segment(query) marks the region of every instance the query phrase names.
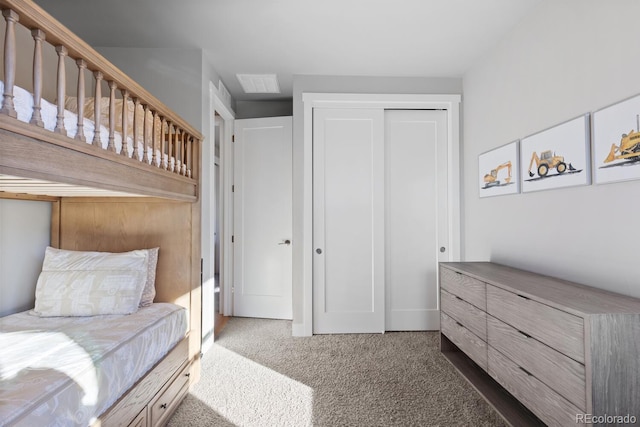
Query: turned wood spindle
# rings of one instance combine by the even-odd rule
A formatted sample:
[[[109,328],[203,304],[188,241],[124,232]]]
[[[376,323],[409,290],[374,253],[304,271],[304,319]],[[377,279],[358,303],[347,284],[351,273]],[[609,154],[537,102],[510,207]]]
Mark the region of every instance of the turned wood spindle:
[[[102,147],[100,132],[101,124],[100,126],[101,116],[101,84],[104,77],[100,71],[94,71],[95,83],[94,110],[94,135],[92,143],[95,146]]]
[[[33,82],[34,92],[32,117],[31,118],[30,123],[39,127],[44,127],[44,123],[42,119],[41,112],[42,87],[43,77],[42,47],[42,43],[45,39],[45,33],[39,29],[33,29],[31,33],[34,40],[33,74]]]
[[[181,131],[182,130],[177,127],[176,126],[175,137],[175,146],[174,150],[175,152],[174,156],[175,160],[174,163],[175,167],[173,171],[174,172],[178,174],[180,174],[181,168],[181,161],[180,157],[181,149]]]
[[[107,150],[111,152],[116,152],[115,143],[115,135],[116,103],[116,99],[115,95],[117,87],[117,84],[113,81],[109,81],[108,86],[110,90],[109,101],[109,136]]]
[[[66,91],[65,59],[68,53],[67,48],[61,45],[55,47],[55,49],[58,55],[57,82],[57,109],[56,124],[54,132],[66,136],[67,134],[64,124],[65,101]]]
[[[173,124],[169,122],[168,126],[169,126],[168,152],[168,170],[172,173],[175,169],[175,158],[173,153],[174,149],[174,136],[173,131],[174,133],[174,128]],[[172,161],[173,158],[173,163]]]
[[[186,176],[190,178],[191,177],[192,159],[192,152],[193,144],[192,146],[193,139],[194,138],[190,136],[187,141],[187,167]]]
[[[186,152],[187,144],[187,135],[186,131],[183,131],[182,138],[181,146],[182,146],[181,152],[181,156],[182,162],[180,174],[183,176],[186,176],[187,170],[186,160],[187,156]]]
[[[129,92],[125,89],[121,89],[122,99],[122,144],[120,154],[128,157],[128,144],[127,140],[128,136],[128,106]]]
[[[138,139],[139,126],[137,118],[139,113],[138,111],[140,106],[140,101],[138,97],[133,98],[134,104],[133,127],[133,149],[132,158],[137,159],[135,160],[140,160],[139,156]]]
[[[84,134],[84,114],[85,92],[85,76],[84,74],[87,67],[86,62],[82,59],[77,59],[76,62],[78,69],[77,94],[77,130],[76,134],[75,139],[82,142],[86,142],[86,138]]]
[[[11,10],[7,9],[2,12],[6,22],[4,53],[4,87],[2,105],[0,109],[0,113],[7,115],[17,119],[17,113],[14,104],[14,90],[16,66],[16,52],[15,29],[15,24],[19,19],[18,14]]]
[[[168,157],[166,157],[167,161],[165,163],[165,158],[166,154],[165,151],[167,147],[166,138],[165,128],[167,127],[167,123],[165,118],[163,116],[161,119],[161,161],[161,168],[165,170],[167,170],[168,164]]]
[[[149,135],[153,128],[150,129],[148,121],[149,114],[150,112],[148,103],[142,107],[144,111],[143,134],[143,161],[148,164],[150,162],[149,147]]]
[[[158,166],[157,145],[157,140],[158,126],[157,122],[159,119],[158,113],[154,111],[152,118],[153,118],[152,135],[152,153],[151,164],[157,167]]]

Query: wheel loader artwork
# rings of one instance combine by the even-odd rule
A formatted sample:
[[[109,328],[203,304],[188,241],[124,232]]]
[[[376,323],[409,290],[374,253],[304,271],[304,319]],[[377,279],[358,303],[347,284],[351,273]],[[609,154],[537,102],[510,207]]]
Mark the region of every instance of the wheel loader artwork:
[[[512,165],[510,160],[506,162],[501,164],[494,169],[491,170],[490,173],[484,175],[484,189],[497,186],[510,184],[512,179]],[[504,184],[498,179],[498,175],[501,170],[507,168],[507,177],[503,179]]]
[[[625,159],[629,162],[633,162],[640,161],[640,115],[636,115],[638,131],[631,130],[628,134],[622,134],[621,140],[619,145],[612,144],[610,152],[604,161],[604,163],[609,163],[615,160],[620,160]]]
[[[572,171],[577,171],[571,164],[567,165],[563,156],[558,156],[550,150],[547,150],[540,153],[539,157],[537,153],[533,151],[529,167],[529,176],[533,178],[535,174],[532,172],[532,168],[535,162],[537,174],[541,178],[546,177],[551,169],[555,169],[558,175],[564,174],[567,170]]]

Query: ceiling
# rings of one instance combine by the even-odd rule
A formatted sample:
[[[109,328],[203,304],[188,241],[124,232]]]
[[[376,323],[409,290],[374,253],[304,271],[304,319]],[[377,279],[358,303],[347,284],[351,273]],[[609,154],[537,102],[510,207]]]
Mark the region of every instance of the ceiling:
[[[179,0],[35,0],[41,6],[91,45],[102,47],[202,48],[235,100],[287,99],[292,96],[292,76],[302,74],[360,76],[394,76],[461,77],[475,61],[508,34],[513,27],[542,0]],[[236,78],[236,73],[277,74],[282,91],[280,95],[244,94]]]

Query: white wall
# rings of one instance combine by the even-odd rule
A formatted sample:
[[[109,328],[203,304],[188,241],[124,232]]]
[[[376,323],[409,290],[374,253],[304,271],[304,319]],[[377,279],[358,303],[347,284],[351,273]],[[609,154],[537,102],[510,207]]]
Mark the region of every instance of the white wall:
[[[293,240],[293,328],[301,328],[303,316],[303,249],[305,245],[303,241],[303,204],[304,172],[303,167],[305,154],[303,149],[304,143],[304,113],[302,99],[302,93],[343,93],[406,94],[460,94],[462,90],[462,78],[382,77],[328,76],[298,75],[293,80]]]
[[[463,256],[465,260],[489,260],[639,297],[640,289],[636,265],[639,245],[634,219],[640,216],[640,181],[578,187],[524,194],[480,199],[478,195],[478,155],[484,152],[582,114],[596,110],[640,92],[640,49],[637,32],[637,18],[640,14],[640,2],[633,0],[602,1],[598,0],[544,1],[498,45],[466,73],[463,79],[464,132],[462,181],[463,185]]]
[[[37,279],[41,270],[45,249],[50,243],[51,204],[47,202],[40,202],[4,199],[0,199],[0,317],[33,308],[35,299],[35,290]]]

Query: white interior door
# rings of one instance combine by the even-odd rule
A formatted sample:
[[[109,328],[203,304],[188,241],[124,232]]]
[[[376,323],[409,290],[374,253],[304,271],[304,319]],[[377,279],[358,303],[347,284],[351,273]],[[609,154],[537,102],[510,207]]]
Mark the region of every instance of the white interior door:
[[[385,114],[385,239],[386,260],[385,269],[386,304],[385,327],[386,331],[419,330],[439,330],[438,280],[437,273],[441,246],[448,247],[447,240],[447,131],[445,111],[414,110],[387,110]],[[445,208],[442,216],[439,208]]]
[[[292,251],[291,247],[292,227],[292,117],[279,117],[275,118],[235,120],[234,167],[234,295],[234,316],[292,319]]]
[[[383,110],[361,109],[314,109],[313,148],[314,261],[313,266],[313,333],[384,332],[384,115]]]

